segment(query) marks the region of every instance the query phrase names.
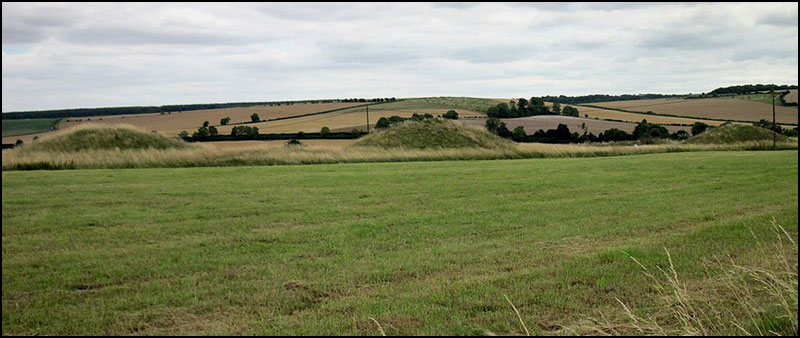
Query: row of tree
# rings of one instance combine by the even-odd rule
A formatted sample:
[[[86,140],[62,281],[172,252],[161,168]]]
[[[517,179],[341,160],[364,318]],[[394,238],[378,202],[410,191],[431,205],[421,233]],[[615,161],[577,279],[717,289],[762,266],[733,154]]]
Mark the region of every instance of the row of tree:
[[[533,97],[529,100],[522,98],[505,103],[501,103],[489,108],[486,113],[491,118],[514,118],[541,115],[552,115],[579,116],[579,112],[577,108],[571,106],[567,106],[562,109],[561,104],[557,102],[553,103],[552,107],[546,105],[543,98]]]
[[[753,123],[753,125],[759,127],[767,129],[786,136],[793,137],[798,137],[798,127],[790,128],[783,128],[782,126],[775,124],[773,127],[773,122],[762,119],[758,122]]]
[[[542,99],[548,102],[557,102],[563,104],[580,104],[598,102],[623,101],[628,100],[656,99],[661,98],[667,98],[680,96],[681,95],[667,94],[628,94],[618,95],[596,94],[591,95],[577,96],[567,96],[563,95],[555,96],[543,96]]]
[[[496,118],[490,118],[486,120],[485,127],[490,131],[502,137],[511,139],[517,142],[562,143],[607,142],[615,142],[665,138],[666,139],[683,140],[690,137],[689,133],[683,130],[671,133],[664,126],[653,124],[643,120],[637,125],[632,134],[614,127],[597,135],[589,133],[584,123],[582,127],[583,134],[570,131],[568,125],[560,124],[554,129],[543,130],[541,129],[530,135],[526,133],[523,126],[518,126],[513,130],[509,130],[505,123]],[[692,135],[697,135],[708,129],[709,125],[697,122],[692,128]]]
[[[356,98],[344,99],[340,101],[342,102],[365,102],[363,103],[370,102],[376,103],[383,102],[394,102],[398,100],[394,97],[390,97],[392,98],[374,98],[370,99],[360,98]]]
[[[745,85],[738,85],[734,86],[722,87],[715,89],[707,94],[711,95],[715,95],[736,94],[736,95],[753,93],[760,92],[767,92],[772,90],[779,91],[787,90],[792,89],[796,89],[799,87],[796,85],[786,85],[764,84],[749,84]]]
[[[377,122],[375,128],[378,129],[383,129],[388,128],[393,125],[399,123],[410,120],[413,121],[422,121],[435,118],[430,113],[420,114],[414,113],[411,118],[405,118],[395,115],[391,116],[387,118],[382,116]]]

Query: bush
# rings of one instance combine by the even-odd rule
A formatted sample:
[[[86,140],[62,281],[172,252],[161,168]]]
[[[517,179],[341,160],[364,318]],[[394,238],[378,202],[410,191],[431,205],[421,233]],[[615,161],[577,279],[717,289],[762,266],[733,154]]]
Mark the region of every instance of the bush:
[[[260,120],[260,118],[258,114],[257,113],[253,113],[251,116],[251,121],[254,122],[259,122]]]
[[[301,146],[302,144],[299,140],[293,139],[292,139],[287,142],[287,146]]]
[[[458,113],[454,110],[450,110],[441,116],[444,118],[447,119],[457,120],[458,118]]]
[[[233,128],[231,132],[231,136],[241,136],[254,137],[258,135],[258,128],[253,126],[237,126]]]
[[[320,133],[322,136],[326,136],[330,133],[330,129],[326,126],[323,126],[321,129]]]
[[[210,121],[204,121],[202,125],[204,127],[208,127],[210,123],[208,122]]]
[[[692,136],[694,136],[698,135],[702,133],[708,129],[709,125],[701,122],[696,122],[692,125],[691,132]]]
[[[225,117],[220,120],[220,125],[224,125],[223,126],[228,124],[229,123],[231,119],[229,117]]]

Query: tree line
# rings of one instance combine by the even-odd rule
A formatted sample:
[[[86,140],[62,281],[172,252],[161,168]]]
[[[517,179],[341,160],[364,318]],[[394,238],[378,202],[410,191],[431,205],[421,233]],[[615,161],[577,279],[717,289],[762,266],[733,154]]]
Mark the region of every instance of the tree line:
[[[764,84],[748,84],[744,85],[740,85],[724,87],[717,88],[707,94],[708,95],[717,95],[736,94],[736,95],[753,93],[760,92],[767,92],[773,90],[777,91],[782,90],[796,89],[799,87],[796,85],[786,85]]]
[[[690,137],[689,132],[682,130],[671,133],[663,126],[656,124],[649,123],[646,119],[637,124],[632,134],[614,127],[597,135],[589,132],[584,122],[581,129],[584,133],[572,132],[566,124],[560,124],[554,129],[545,130],[541,129],[532,134],[527,134],[523,126],[519,126],[510,131],[506,124],[497,118],[488,118],[485,123],[487,130],[501,137],[512,139],[516,142],[561,143],[608,142],[616,142],[655,139],[663,139],[684,140]],[[701,122],[697,122],[692,127],[691,135],[697,135],[707,130],[710,126]]]
[[[546,106],[544,98],[533,97],[529,100],[522,98],[510,101],[509,103],[500,103],[487,109],[486,114],[491,118],[513,118],[543,115],[550,115],[579,116],[579,112],[577,108],[571,106],[567,106],[562,109],[561,104],[555,101],[552,106]]]

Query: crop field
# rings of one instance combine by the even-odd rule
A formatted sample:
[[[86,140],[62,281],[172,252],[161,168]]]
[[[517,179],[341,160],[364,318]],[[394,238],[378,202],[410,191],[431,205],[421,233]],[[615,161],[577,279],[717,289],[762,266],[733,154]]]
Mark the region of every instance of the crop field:
[[[704,99],[661,99],[637,100],[592,103],[592,105],[609,108],[615,108],[641,112],[651,111],[657,114],[665,114],[686,117],[721,119],[739,121],[751,121],[756,122],[762,119],[772,120],[772,105],[753,101],[725,98],[706,98]],[[793,124],[798,124],[798,107],[776,106],[776,119],[778,123]]]
[[[231,123],[251,121],[251,115],[256,112],[262,120],[317,112],[363,104],[364,103],[308,103],[301,104],[274,106],[260,106],[202,110],[179,112],[173,112],[169,114],[148,114],[92,117],[90,122],[87,118],[81,118],[79,123],[76,118],[70,118],[61,123],[61,129],[67,129],[75,125],[89,122],[103,124],[117,124],[121,123],[133,125],[148,130],[155,130],[170,135],[177,135],[182,129],[190,133],[202,125],[204,121],[209,121],[211,125],[219,125],[221,119],[225,117],[231,117]]]
[[[644,119],[651,123],[660,124],[670,124],[691,125],[696,122],[701,122],[710,125],[719,125],[725,122],[719,121],[664,116],[658,116],[646,114],[641,114],[625,112],[614,110],[582,106],[573,106],[578,109],[581,117],[587,115],[591,118],[596,119],[620,121],[626,121],[636,123],[640,122]]]
[[[784,99],[787,103],[798,103],[798,90],[796,89],[792,90],[790,90],[790,93],[785,96]]]
[[[650,269],[672,263],[690,298],[738,313],[723,285],[721,269],[709,269],[705,262],[731,259],[741,266],[767,267],[763,250],[774,252],[773,218],[796,242],[798,218],[798,157],[795,151],[677,153],[604,158],[449,162],[415,162],[304,166],[3,172],[2,335],[103,334],[121,335],[180,334],[411,334],[524,334],[528,327],[533,334],[636,333],[619,299],[637,315],[665,320],[667,329],[679,324],[669,319],[670,306],[654,291],[652,281],[631,257]],[[791,329],[779,321],[770,325],[781,333]]]
[[[630,133],[636,128],[636,123],[630,123],[579,117],[573,117],[554,115],[541,115],[521,118],[501,119],[507,125],[508,129],[512,130],[518,126],[523,126],[527,133],[531,134],[539,130],[556,129],[559,124],[564,124],[568,126],[571,132],[583,133],[581,128],[584,123],[588,131],[596,135],[609,129],[616,128]],[[461,121],[466,125],[485,126],[485,119],[470,119]],[[671,133],[680,130],[685,130],[690,131],[691,127],[677,126],[665,126]]]
[[[260,133],[316,132],[319,132],[322,127],[326,126],[333,131],[352,131],[353,129],[366,130],[366,115],[364,106],[320,115],[257,123],[250,125],[258,127]],[[395,115],[402,117],[408,118],[415,114],[422,114],[429,113],[435,116],[443,114],[450,109],[437,108],[417,109],[389,109],[392,107],[381,107],[385,105],[370,107],[369,116],[372,129],[380,117],[389,117]],[[485,114],[469,111],[463,110],[459,111],[459,117],[478,117],[485,116]],[[229,133],[233,126],[218,127],[219,133]]]
[[[60,119],[20,119],[16,120],[2,120],[2,135],[4,139],[4,143],[12,143],[14,142],[5,142],[5,138],[8,137],[19,136],[29,134],[36,134],[50,131],[56,125],[57,125]]]

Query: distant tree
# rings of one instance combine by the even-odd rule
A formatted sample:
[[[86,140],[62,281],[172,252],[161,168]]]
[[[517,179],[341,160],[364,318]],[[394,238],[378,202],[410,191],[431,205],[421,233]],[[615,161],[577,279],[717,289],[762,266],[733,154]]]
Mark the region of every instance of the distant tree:
[[[450,119],[457,120],[458,118],[458,113],[454,110],[450,110],[441,116],[446,119]]]
[[[211,136],[215,136],[219,134],[217,129],[213,126],[209,126],[208,129],[210,137]]]
[[[21,139],[17,139],[15,143],[15,147],[19,147],[23,145],[23,141]]]
[[[390,120],[385,117],[381,117],[377,122],[375,128],[377,129],[381,129],[388,128],[391,124]]]
[[[204,127],[208,127],[210,123],[208,122],[210,121],[204,121],[202,126]]]
[[[202,140],[206,139],[210,135],[209,130],[207,127],[199,127],[198,130],[193,133],[192,138],[196,140]]]
[[[496,131],[497,135],[501,137],[508,138],[512,137],[513,133],[509,130],[504,122],[500,122],[498,127]]]
[[[40,138],[38,136],[34,136],[32,140],[35,141],[36,141]]]
[[[512,133],[512,139],[517,142],[520,142],[524,141],[527,136],[523,126],[520,125],[515,128]]]
[[[292,139],[287,142],[287,146],[301,146],[302,144],[301,142],[295,139]]]
[[[320,134],[324,136],[326,136],[330,133],[330,129],[326,126],[323,126],[321,129]]]
[[[684,140],[689,138],[691,136],[690,135],[687,131],[683,130],[679,130],[674,133],[670,135],[671,140],[672,139],[679,140]]]
[[[251,121],[254,122],[259,122],[260,120],[260,118],[258,114],[257,113],[253,113],[251,116]]]
[[[188,132],[186,130],[182,130],[178,135],[179,137],[183,139],[187,139],[189,136]]]
[[[485,121],[485,127],[491,132],[496,133],[497,130],[501,122],[498,118],[490,118]]]
[[[691,130],[691,132],[693,136],[699,135],[708,129],[709,125],[701,122],[696,122],[692,125]]]
[[[669,136],[669,132],[665,127],[655,124],[648,123],[646,119],[644,119],[636,126],[633,133],[633,137],[636,139],[659,138],[665,138]]]
[[[554,114],[559,115],[561,114],[561,106],[559,102],[554,102],[552,106],[552,110]]]
[[[579,110],[576,108],[572,106],[566,106],[561,110],[561,114],[565,116],[579,117]]]
[[[220,120],[220,125],[227,125],[230,121],[231,120],[230,117],[225,117]]]

